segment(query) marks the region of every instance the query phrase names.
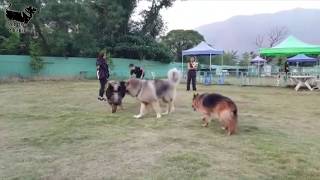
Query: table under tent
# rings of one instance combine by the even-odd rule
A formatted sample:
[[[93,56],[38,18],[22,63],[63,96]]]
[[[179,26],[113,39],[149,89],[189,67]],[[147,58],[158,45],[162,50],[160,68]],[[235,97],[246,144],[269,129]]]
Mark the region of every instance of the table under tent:
[[[207,84],[211,84],[212,82],[212,57],[218,55],[223,55],[224,51],[223,50],[219,50],[212,47],[208,44],[205,42],[203,41],[196,46],[190,49],[182,51],[182,55],[181,68],[183,76],[185,71],[186,73],[187,71],[188,70],[184,71],[184,56],[209,56],[210,60],[209,71],[205,72],[203,72],[203,76],[207,78],[204,78],[204,82],[203,83]],[[221,56],[221,64],[223,64],[223,56]]]

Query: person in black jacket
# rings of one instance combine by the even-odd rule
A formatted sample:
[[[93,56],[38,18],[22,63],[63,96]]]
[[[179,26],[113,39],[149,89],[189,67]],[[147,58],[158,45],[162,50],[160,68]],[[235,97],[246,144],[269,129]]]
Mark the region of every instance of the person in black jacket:
[[[130,71],[130,75],[132,78],[134,74],[135,76],[135,77],[139,79],[143,79],[145,75],[144,69],[140,67],[136,66],[133,64],[129,64]]]
[[[288,73],[290,72],[289,68],[289,64],[287,60],[284,65],[285,78],[284,76],[285,80],[286,81],[288,77]]]
[[[284,71],[286,75],[289,73],[289,64],[287,60],[284,65]]]
[[[104,96],[105,88],[105,86],[108,80],[109,76],[109,70],[108,65],[106,61],[106,54],[102,52],[100,53],[99,53],[96,61],[97,75],[98,80],[99,78],[100,84],[99,95],[98,100],[103,101],[107,100],[102,96]]]

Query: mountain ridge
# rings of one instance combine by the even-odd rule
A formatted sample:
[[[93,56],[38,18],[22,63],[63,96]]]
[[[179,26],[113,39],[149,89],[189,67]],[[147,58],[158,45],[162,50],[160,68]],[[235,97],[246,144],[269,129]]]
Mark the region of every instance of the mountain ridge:
[[[204,36],[207,42],[214,45],[215,48],[221,48],[227,51],[234,50],[238,50],[240,53],[248,51],[258,51],[258,47],[254,43],[257,36],[260,35],[264,35],[266,40],[266,34],[272,29],[276,27],[286,27],[289,31],[287,35],[292,35],[307,43],[316,44],[320,44],[320,9],[312,9],[294,8],[296,9],[282,11],[274,13],[266,13],[251,15],[240,15],[231,17],[226,20],[203,25],[196,28],[195,29]]]

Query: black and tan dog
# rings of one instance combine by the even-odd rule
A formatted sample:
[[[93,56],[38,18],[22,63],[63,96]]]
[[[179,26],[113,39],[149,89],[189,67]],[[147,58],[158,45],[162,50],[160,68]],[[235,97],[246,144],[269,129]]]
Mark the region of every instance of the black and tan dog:
[[[12,20],[27,24],[30,21],[37,10],[37,9],[31,6],[29,6],[25,8],[24,11],[17,11],[6,9],[6,17],[10,20]],[[9,6],[10,9],[11,5],[11,3]]]
[[[125,96],[126,92],[126,88],[124,80],[119,82],[108,82],[106,93],[107,101],[111,106],[112,108],[112,113],[114,113],[117,111],[117,107],[120,106],[123,110],[122,105],[122,101]]]
[[[202,119],[204,122],[203,127],[207,127],[211,118],[218,118],[221,124],[222,124],[222,128],[226,130],[230,136],[235,133],[237,126],[237,117],[238,119],[237,110],[238,112],[237,107],[235,103],[229,98],[221,95],[212,93],[213,94],[205,93],[200,95],[198,94],[194,94],[193,99],[192,106],[194,110],[199,112],[203,114],[204,115]]]

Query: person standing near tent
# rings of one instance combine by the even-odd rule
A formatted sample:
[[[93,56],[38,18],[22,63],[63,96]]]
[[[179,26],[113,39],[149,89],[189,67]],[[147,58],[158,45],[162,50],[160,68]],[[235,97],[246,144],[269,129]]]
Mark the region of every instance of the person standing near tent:
[[[190,83],[192,83],[193,92],[194,91],[196,91],[196,71],[198,66],[198,62],[197,64],[195,57],[191,57],[188,63],[188,67],[187,80],[187,91],[191,90],[190,89]]]
[[[99,78],[100,84],[99,95],[98,100],[103,101],[107,100],[102,96],[104,96],[105,88],[105,86],[108,80],[109,76],[109,70],[106,58],[106,53],[104,52],[100,52],[98,55],[96,62],[97,76],[98,80]]]
[[[286,74],[286,76],[289,72],[289,64],[287,60],[284,65],[284,71]]]
[[[289,71],[289,64],[287,60],[284,65],[285,79],[286,80],[287,80]]]

